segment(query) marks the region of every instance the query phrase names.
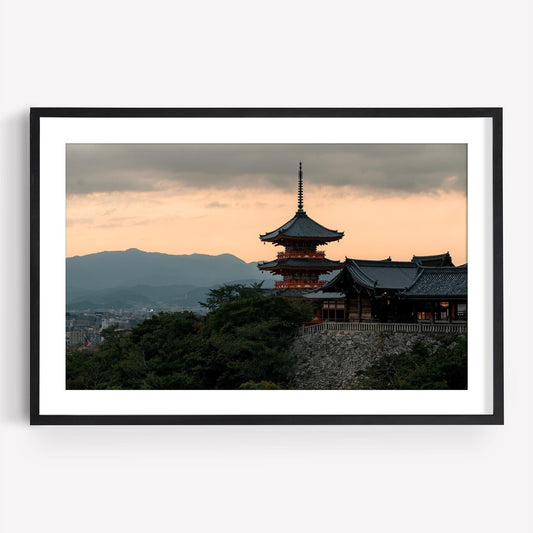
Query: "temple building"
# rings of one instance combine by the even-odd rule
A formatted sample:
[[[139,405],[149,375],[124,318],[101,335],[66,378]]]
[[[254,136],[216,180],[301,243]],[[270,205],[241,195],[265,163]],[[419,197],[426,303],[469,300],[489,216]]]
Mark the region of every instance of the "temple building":
[[[442,254],[427,256],[418,256],[414,255],[411,261],[425,267],[454,267],[451,256],[448,252]]]
[[[304,296],[314,301],[316,307],[320,309],[319,318],[323,321],[388,322],[410,323],[415,322],[429,322],[438,323],[465,322],[467,318],[467,265],[454,267],[450,255],[448,253],[432,256],[413,256],[412,261],[368,260],[346,258],[340,273],[319,290],[311,291]]]
[[[342,263],[326,259],[324,251],[318,251],[317,247],[339,240],[344,236],[343,232],[327,229],[309,217],[303,209],[303,180],[302,165],[300,161],[298,177],[298,208],[293,218],[275,230],[259,236],[262,241],[272,243],[276,246],[284,246],[284,251],[278,252],[276,260],[260,263],[257,267],[263,271],[269,271],[274,275],[281,275],[283,279],[275,282],[276,289],[318,289],[326,283],[320,276],[342,268]]]
[[[411,261],[373,260],[346,258],[343,263],[326,259],[324,251],[318,251],[317,247],[340,240],[345,233],[329,229],[312,220],[303,209],[303,188],[302,165],[300,161],[298,177],[298,208],[293,218],[275,230],[259,236],[261,240],[284,248],[273,261],[259,263],[258,268],[283,277],[275,283],[274,291],[287,297],[308,299],[313,302],[315,313],[314,322],[381,322],[404,323],[429,322],[438,323],[467,322],[467,265],[455,267],[449,253],[421,256],[413,255]],[[320,277],[333,271],[340,271],[329,282]]]

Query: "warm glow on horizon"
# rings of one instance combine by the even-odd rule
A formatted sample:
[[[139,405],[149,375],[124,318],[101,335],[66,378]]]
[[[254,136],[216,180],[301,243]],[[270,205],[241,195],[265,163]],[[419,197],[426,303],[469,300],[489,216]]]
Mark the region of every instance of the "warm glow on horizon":
[[[344,232],[344,238],[321,248],[331,260],[341,260],[345,258],[410,260],[413,255],[433,255],[449,251],[456,265],[467,262],[467,210],[466,187],[467,148],[464,144],[69,144],[67,148],[66,257],[106,251],[119,251],[131,248],[177,255],[198,253],[212,255],[230,253],[247,262],[273,259],[280,248],[260,242],[259,235],[275,230],[293,217],[296,210],[299,160],[303,160],[303,190],[304,208],[309,217],[327,228]]]
[[[197,253],[213,255],[230,253],[247,262],[272,259],[281,248],[260,242],[259,235],[275,229],[292,218],[297,208],[296,179],[293,193],[266,189],[237,188],[222,190],[213,187],[201,189],[176,188],[154,191],[119,191],[67,195],[66,257],[134,248],[149,252],[159,252],[178,255]],[[304,208],[309,216],[327,228],[344,232],[344,239],[321,248],[329,259],[342,260],[346,257],[365,259],[384,259],[391,256],[393,260],[410,260],[413,255],[431,255],[449,251],[456,265],[467,263],[467,202],[465,193],[454,190],[395,195],[390,193],[379,195],[351,187],[310,185],[305,187]]]

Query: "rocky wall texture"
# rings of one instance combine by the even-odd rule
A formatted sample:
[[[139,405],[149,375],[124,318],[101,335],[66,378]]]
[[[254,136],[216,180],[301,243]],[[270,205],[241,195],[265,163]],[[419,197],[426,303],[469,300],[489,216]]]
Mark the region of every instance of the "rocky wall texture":
[[[352,389],[356,383],[357,378],[356,373],[364,369],[385,354],[398,354],[402,352],[409,351],[417,340],[431,346],[438,335],[425,333],[358,331],[330,331],[326,330],[318,333],[297,337],[288,352],[297,360],[291,386],[297,389]]]

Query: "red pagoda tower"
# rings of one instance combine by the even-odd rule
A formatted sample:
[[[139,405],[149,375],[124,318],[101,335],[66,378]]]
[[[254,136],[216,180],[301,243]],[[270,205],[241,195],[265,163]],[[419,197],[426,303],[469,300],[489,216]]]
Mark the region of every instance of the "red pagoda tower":
[[[341,262],[325,259],[325,251],[317,251],[317,246],[325,245],[330,242],[337,241],[343,237],[344,233],[328,229],[311,219],[303,209],[303,181],[302,164],[300,161],[298,179],[298,210],[293,218],[274,231],[259,236],[263,242],[271,242],[276,246],[283,246],[286,251],[277,253],[277,257],[274,261],[259,263],[258,268],[264,271],[269,271],[274,275],[282,275],[284,280],[275,282],[276,289],[317,289],[327,282],[321,281],[319,276],[342,268]]]

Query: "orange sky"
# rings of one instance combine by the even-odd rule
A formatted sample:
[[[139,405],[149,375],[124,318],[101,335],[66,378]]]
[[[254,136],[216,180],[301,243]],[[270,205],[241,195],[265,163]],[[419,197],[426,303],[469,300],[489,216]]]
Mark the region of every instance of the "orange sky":
[[[410,260],[413,254],[426,255],[450,252],[456,265],[466,263],[467,202],[466,197],[467,146],[463,144],[68,144],[67,149],[67,236],[67,256],[137,248],[145,251],[175,254],[212,254],[230,253],[248,262],[274,258],[278,248],[260,241],[259,235],[274,230],[292,218],[297,208],[298,171],[299,161],[303,161],[304,208],[309,216],[327,228],[345,232],[344,239],[325,247],[328,258],[336,260],[350,258]]]
[[[258,235],[278,228],[293,216],[297,207],[296,189],[297,179],[294,171],[294,191],[237,187],[224,190],[211,187],[201,189],[173,187],[162,190],[97,192],[86,194],[69,194],[67,198],[66,257],[103,251],[120,250],[131,248],[173,254],[205,253],[210,254],[231,253],[248,262],[273,258],[278,250],[271,244],[261,244]],[[304,208],[309,216],[326,227],[345,232],[344,238],[323,248],[330,259],[342,260],[345,256],[366,259],[383,259],[389,256],[394,260],[410,260],[413,254],[426,255],[449,251],[456,265],[467,262],[466,222],[467,210],[466,194],[455,190],[435,190],[431,192],[374,194],[352,187],[305,184]]]

